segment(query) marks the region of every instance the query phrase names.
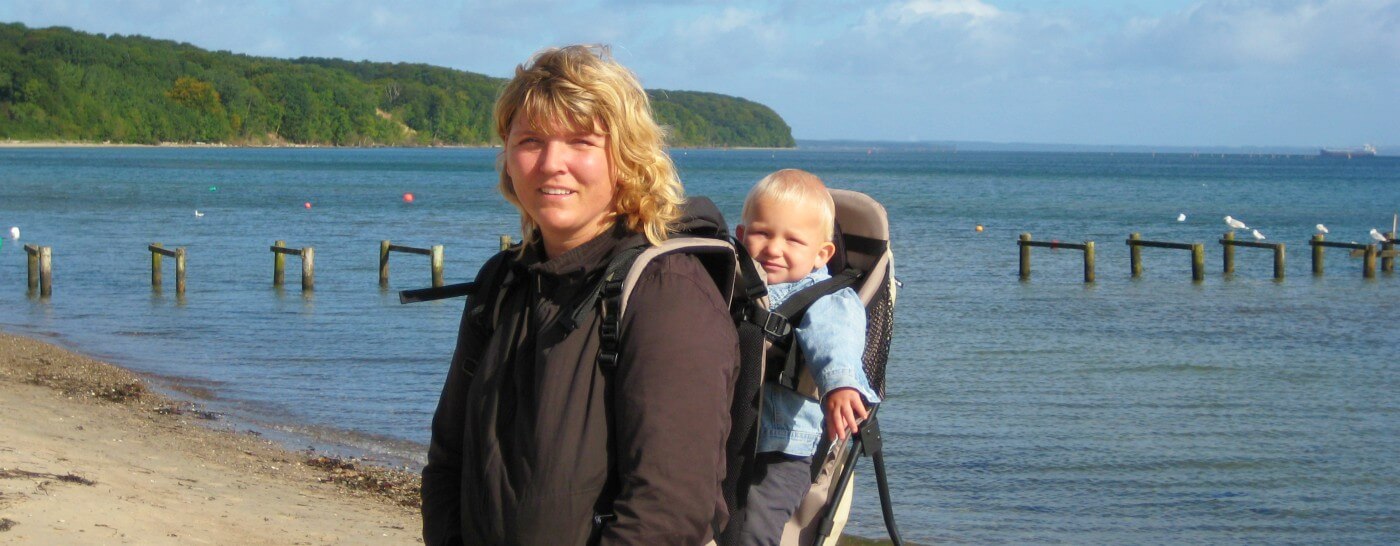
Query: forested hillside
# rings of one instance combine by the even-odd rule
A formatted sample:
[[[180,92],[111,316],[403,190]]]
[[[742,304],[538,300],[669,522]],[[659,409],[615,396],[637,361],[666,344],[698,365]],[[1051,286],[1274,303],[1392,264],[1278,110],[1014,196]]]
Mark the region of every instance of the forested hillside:
[[[195,142],[240,144],[395,145],[483,145],[495,143],[490,124],[492,102],[504,80],[467,72],[420,64],[355,62],[333,59],[307,58],[286,60],[204,50],[191,45],[137,36],[102,36],[59,27],[32,30],[21,24],[0,24],[0,139],[83,141],[125,143]],[[670,127],[672,146],[794,147],[789,126],[768,107],[736,97],[685,91],[649,91],[660,122]]]

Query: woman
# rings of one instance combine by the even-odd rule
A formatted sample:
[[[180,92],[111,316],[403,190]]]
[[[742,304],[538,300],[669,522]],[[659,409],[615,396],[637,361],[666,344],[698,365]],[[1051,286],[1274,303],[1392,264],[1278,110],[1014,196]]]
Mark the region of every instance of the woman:
[[[680,216],[682,189],[641,85],[601,47],[573,46],[546,50],[518,69],[495,106],[495,126],[504,146],[499,162],[501,194],[520,211],[524,245],[504,256],[505,281],[498,293],[474,295],[464,316],[455,353],[435,416],[423,487],[424,536],[426,544],[705,544],[724,523],[726,510],[721,495],[729,403],[739,349],[726,303],[701,264],[688,254],[660,258],[643,272],[622,319],[617,367],[605,372],[597,362],[599,339],[597,312],[572,325],[572,305],[585,298],[614,254],[632,245],[660,243]],[[493,303],[489,318],[471,311]]]

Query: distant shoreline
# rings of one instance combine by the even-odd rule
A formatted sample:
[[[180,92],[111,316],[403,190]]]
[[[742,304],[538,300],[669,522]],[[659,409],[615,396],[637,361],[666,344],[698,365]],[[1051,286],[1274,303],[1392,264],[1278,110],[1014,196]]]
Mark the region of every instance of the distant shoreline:
[[[330,149],[421,148],[462,148],[471,149],[500,147],[493,145],[445,145],[423,146],[344,146],[288,143],[276,144],[240,144],[218,143],[190,143],[168,142],[153,144],[79,141],[63,141],[41,140],[32,141],[10,140],[0,140],[0,148],[307,148]]]
[[[237,148],[244,149],[267,148],[290,149],[299,148],[322,149],[377,149],[386,148],[409,149],[499,149],[500,145],[440,145],[422,146],[418,145],[398,146],[346,146],[286,143],[280,144],[179,143],[166,143],[152,144],[76,141],[36,141],[0,140],[0,148]],[[799,151],[802,147],[756,147],[674,146],[670,150],[766,151]]]

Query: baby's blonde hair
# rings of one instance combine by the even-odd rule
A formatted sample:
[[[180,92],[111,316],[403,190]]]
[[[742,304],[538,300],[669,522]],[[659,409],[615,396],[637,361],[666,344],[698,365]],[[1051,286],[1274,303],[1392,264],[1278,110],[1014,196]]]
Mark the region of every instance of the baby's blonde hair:
[[[573,45],[540,51],[526,64],[521,64],[495,104],[494,115],[495,129],[503,144],[502,154],[498,158],[499,192],[521,212],[522,236],[527,244],[533,242],[537,226],[522,207],[504,165],[510,129],[517,116],[525,116],[532,130],[543,132],[561,130],[591,133],[600,129],[608,138],[607,148],[616,189],[613,201],[614,215],[622,217],[631,231],[643,233],[655,245],[668,238],[668,230],[680,217],[684,191],[671,159],[665,150],[665,133],[654,119],[647,94],[633,74],[613,59],[607,47],[599,45]]]
[[[834,202],[822,180],[814,174],[798,169],[783,169],[770,174],[761,179],[749,192],[744,202],[741,219],[745,225],[752,221],[753,204],[760,199],[770,199],[780,204],[795,207],[808,206],[818,216],[819,228],[824,235],[826,241],[831,241],[834,237],[835,209]]]

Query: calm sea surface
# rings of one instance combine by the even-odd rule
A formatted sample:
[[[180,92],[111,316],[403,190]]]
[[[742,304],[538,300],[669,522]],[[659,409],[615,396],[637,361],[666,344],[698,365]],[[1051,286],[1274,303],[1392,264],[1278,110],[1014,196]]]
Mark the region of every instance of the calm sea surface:
[[[749,184],[778,167],[805,167],[837,187],[866,191],[886,205],[892,219],[900,294],[883,425],[899,520],[907,540],[962,543],[1393,543],[1400,531],[1400,280],[1392,273],[1363,280],[1360,260],[1330,249],[1324,278],[1311,276],[1308,240],[1318,222],[1331,228],[1329,240],[1367,242],[1369,228],[1387,231],[1400,205],[1400,159],[1326,160],[1312,157],[987,153],[691,151],[675,156],[690,193],[710,195],[732,219]],[[0,232],[19,225],[23,238],[0,245],[0,329],[42,337],[176,384],[238,428],[254,428],[294,445],[342,445],[391,461],[418,465],[453,343],[462,300],[398,305],[396,291],[429,284],[427,257],[395,254],[389,291],[376,283],[379,240],[414,246],[446,245],[447,282],[468,281],[504,234],[516,233],[515,213],[496,195],[493,150],[0,149]],[[1234,276],[1220,274],[1223,216],[1239,218],[1288,247],[1287,279],[1274,282],[1270,251],[1239,248]],[[1098,283],[1084,285],[1076,251],[1035,249],[1033,280],[1018,282],[1016,236],[1025,230],[1040,240],[1096,241]],[[1146,274],[1130,280],[1127,234],[1154,240],[1206,243],[1208,276],[1192,284],[1188,252],[1145,248]],[[272,288],[270,243],[316,248],[316,290],[300,292],[296,257],[288,258],[288,287]],[[26,296],[23,242],[53,247],[54,295],[43,300]],[[188,248],[188,290],[175,296],[173,259],[165,262],[166,291],[151,292],[148,243]],[[867,464],[851,529],[866,537],[884,533]]]

